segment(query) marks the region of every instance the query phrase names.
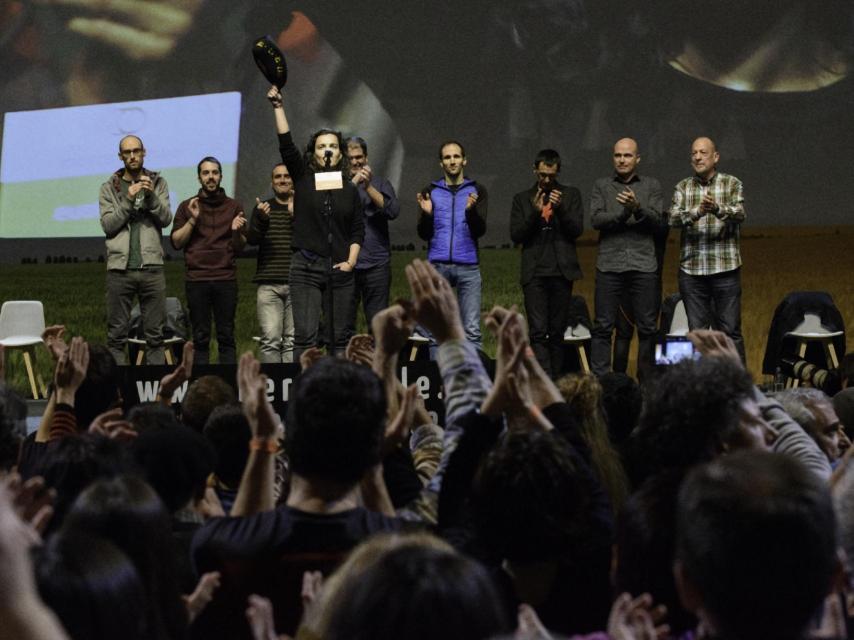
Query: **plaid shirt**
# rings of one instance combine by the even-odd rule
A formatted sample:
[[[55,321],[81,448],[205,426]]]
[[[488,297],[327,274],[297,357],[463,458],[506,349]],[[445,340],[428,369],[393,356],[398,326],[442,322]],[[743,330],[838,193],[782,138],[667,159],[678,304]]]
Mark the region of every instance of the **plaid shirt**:
[[[740,267],[742,263],[739,247],[740,223],[745,220],[743,189],[742,182],[733,176],[716,172],[706,184],[697,175],[677,183],[669,213],[671,227],[682,227],[680,268],[689,275],[710,275],[730,271]],[[700,205],[705,194],[710,192],[719,208],[717,212],[701,216]]]

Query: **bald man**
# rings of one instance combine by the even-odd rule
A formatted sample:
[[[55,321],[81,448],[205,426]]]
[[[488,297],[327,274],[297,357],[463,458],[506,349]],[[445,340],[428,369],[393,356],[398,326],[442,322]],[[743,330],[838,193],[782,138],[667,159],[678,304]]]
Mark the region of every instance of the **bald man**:
[[[107,266],[106,294],[107,328],[107,346],[119,364],[128,364],[125,348],[129,330],[131,308],[136,297],[139,301],[146,346],[147,364],[166,364],[163,343],[163,328],[166,321],[165,294],[165,279],[163,267],[162,229],[171,224],[172,216],[166,179],[154,172],[144,168],[145,148],[141,139],[134,135],[127,135],[120,140],[118,157],[124,164],[101,186],[99,198],[100,223],[106,236]]]
[[[710,328],[722,331],[732,338],[744,362],[745,348],[741,330],[740,225],[745,219],[743,188],[741,181],[733,176],[716,171],[720,157],[714,141],[707,137],[700,137],[693,142],[691,148],[691,161],[694,175],[679,182],[676,186],[669,213],[670,226],[681,228],[679,284],[680,294],[684,303],[690,329]]]
[[[601,376],[611,371],[611,339],[622,299],[629,299],[638,334],[638,370],[640,374],[651,363],[660,297],[659,274],[659,261],[656,254],[655,237],[667,226],[662,213],[662,197],[660,183],[654,178],[640,175],[637,170],[641,160],[637,142],[629,137],[616,142],[613,152],[614,173],[609,177],[596,180],[591,199],[591,224],[599,233],[595,291],[595,316],[591,345],[591,368],[593,373]]]

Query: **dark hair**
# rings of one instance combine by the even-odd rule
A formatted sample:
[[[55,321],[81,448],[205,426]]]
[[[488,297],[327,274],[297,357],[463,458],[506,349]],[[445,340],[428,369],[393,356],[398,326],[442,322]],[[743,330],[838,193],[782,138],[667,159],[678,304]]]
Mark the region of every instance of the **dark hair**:
[[[322,128],[314,132],[311,136],[305,150],[304,159],[305,164],[315,170],[322,170],[324,167],[318,163],[314,153],[317,138],[323,135],[333,135],[337,137],[340,153],[340,159],[338,164],[332,167],[333,170],[341,170],[346,176],[349,172],[349,161],[346,154],[343,142],[344,138],[341,132],[336,130],[326,128]]]
[[[0,380],[0,471],[9,471],[18,461],[21,445],[26,435],[26,420],[27,410],[26,403],[20,395]]]
[[[101,478],[109,478],[131,470],[132,462],[128,448],[116,441],[98,435],[82,434],[62,438],[48,448],[46,455],[36,472],[44,477],[46,486],[53,488],[57,493],[53,505],[54,513],[48,524],[48,530],[55,530],[61,525],[65,516],[71,505],[80,493],[94,481]]]
[[[279,162],[275,164],[274,164],[271,171],[271,178],[275,173],[275,169],[281,166],[285,168],[289,176],[291,174],[290,173],[287,168],[287,165],[283,162]]]
[[[169,513],[173,513],[186,506],[191,499],[200,499],[204,494],[207,478],[214,469],[215,453],[207,439],[194,430],[182,425],[177,425],[173,428],[149,431],[140,435],[133,443],[132,448],[135,459],[146,480],[156,492],[165,505]]]
[[[521,561],[552,559],[567,551],[580,534],[582,517],[589,502],[589,486],[580,475],[566,444],[550,432],[508,432],[482,461],[474,481],[472,504],[476,531],[487,547],[498,557]]]
[[[203,432],[204,436],[212,446],[216,454],[216,463],[214,469],[217,479],[229,488],[234,489],[238,486],[248,459],[249,451],[248,444],[252,437],[251,428],[245,414],[239,405],[225,405],[216,408],[210,415],[205,425]]]
[[[215,163],[218,167],[220,174],[222,173],[222,167],[220,161],[216,157],[210,156],[206,156],[200,160],[197,166],[197,176],[200,176],[201,172],[201,168],[204,163],[208,162]]]
[[[55,613],[72,640],[112,640],[119,638],[130,640],[146,640],[150,638],[146,615],[145,594],[139,574],[130,559],[113,544],[101,538],[74,532],[62,532],[50,537],[45,545],[35,555],[35,576],[40,596],[48,607]]]
[[[441,162],[443,155],[443,149],[447,146],[452,144],[456,145],[460,148],[462,157],[465,158],[466,154],[465,149],[462,143],[455,139],[447,139],[441,143],[438,150],[438,156]]]
[[[652,384],[647,385],[645,403],[639,426],[631,438],[627,452],[632,461],[628,466],[633,473],[636,486],[649,474],[667,469],[687,469],[694,465],[711,460],[722,451],[724,445],[738,434],[740,415],[740,403],[752,396],[754,388],[750,374],[739,364],[721,357],[709,357],[694,361],[683,361],[671,366]]]
[[[175,562],[169,515],[154,490],[141,479],[131,476],[121,476],[97,481],[80,494],[69,512],[63,528],[106,538],[129,556],[141,577],[147,598],[147,618],[152,628],[152,638],[182,638],[188,624],[187,613],[181,600],[176,581]]]
[[[547,148],[539,151],[536,156],[534,162],[534,168],[536,169],[541,162],[549,166],[557,166],[557,169],[560,170],[561,164],[561,159],[559,154],[556,150]]]
[[[319,477],[348,486],[357,483],[367,470],[378,463],[385,422],[386,400],[381,381],[370,369],[349,362],[327,357],[318,362],[296,379],[288,408],[286,447],[289,453],[292,471],[304,477]]]
[[[114,406],[120,398],[119,375],[119,369],[114,357],[105,345],[89,343],[89,362],[85,378],[75,394],[75,401],[74,410],[79,428],[85,430],[97,416]]]
[[[207,375],[199,378],[189,385],[184,398],[181,403],[181,413],[183,424],[201,432],[211,412],[218,406],[226,404],[233,404],[238,400],[233,387],[216,375]]]
[[[721,458],[692,472],[679,490],[677,556],[686,580],[696,588],[702,600],[702,606],[714,620],[721,638],[799,638],[830,590],[837,567],[836,523],[830,493],[826,484],[798,461],[787,456],[765,452],[744,451]]]
[[[133,406],[128,412],[126,418],[132,425],[135,431],[140,434],[155,430],[171,429],[181,425],[172,408],[165,406],[159,402],[145,402]]]
[[[643,400],[640,388],[636,381],[625,373],[610,372],[598,378],[602,389],[602,402],[607,422],[609,435],[613,444],[618,447],[626,441],[638,423],[641,412]]]
[[[474,640],[490,638],[497,634],[510,631],[498,594],[488,574],[478,563],[453,551],[423,546],[404,546],[390,551],[364,570],[347,577],[341,586],[342,595],[329,615],[329,623],[324,636],[325,640],[380,640],[406,638],[410,640],[426,640],[436,638],[448,640]]]
[[[362,150],[362,151],[366,156],[368,153],[368,148],[367,143],[362,137],[356,136],[352,136],[347,138],[345,142],[345,146],[359,146]]]

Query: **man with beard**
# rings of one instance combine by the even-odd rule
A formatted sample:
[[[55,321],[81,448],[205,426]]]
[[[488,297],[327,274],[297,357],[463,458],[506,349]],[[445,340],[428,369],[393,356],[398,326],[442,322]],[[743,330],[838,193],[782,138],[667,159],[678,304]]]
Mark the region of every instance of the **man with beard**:
[[[273,198],[265,201],[256,198],[257,203],[250,220],[247,240],[249,244],[258,246],[257,269],[253,282],[258,283],[257,298],[257,313],[260,332],[260,362],[293,363],[294,329],[289,280],[292,250],[291,245],[293,233],[293,206],[294,184],[286,166],[280,163],[273,168],[272,179]]]
[[[370,331],[373,316],[389,306],[389,291],[391,284],[391,255],[388,222],[399,215],[400,205],[393,187],[388,180],[374,175],[368,161],[367,142],[359,137],[352,137],[347,140],[347,154],[349,161],[351,182],[357,187],[363,207],[365,220],[365,238],[354,270],[355,278],[355,291],[351,316],[351,325],[355,328],[358,305],[362,302],[367,326]]]
[[[212,313],[216,326],[216,333],[220,364],[235,364],[234,320],[237,302],[236,256],[244,247],[246,241],[245,230],[246,221],[241,203],[226,196],[220,185],[222,177],[221,164],[215,157],[207,156],[200,161],[197,168],[198,179],[202,186],[197,195],[181,203],[176,213],[171,239],[174,248],[184,250],[186,271],[185,291],[190,314],[195,352],[195,364],[208,364]]]
[[[131,307],[135,297],[139,299],[146,345],[147,364],[162,364],[166,361],[163,345],[163,328],[166,319],[165,298],[165,282],[161,236],[162,229],[170,224],[172,217],[166,180],[157,174],[144,168],[145,149],[140,137],[128,134],[120,141],[118,154],[124,165],[101,186],[99,198],[100,222],[106,235],[107,261],[106,306],[108,322],[107,345],[118,364],[127,364],[125,346],[128,336]]]

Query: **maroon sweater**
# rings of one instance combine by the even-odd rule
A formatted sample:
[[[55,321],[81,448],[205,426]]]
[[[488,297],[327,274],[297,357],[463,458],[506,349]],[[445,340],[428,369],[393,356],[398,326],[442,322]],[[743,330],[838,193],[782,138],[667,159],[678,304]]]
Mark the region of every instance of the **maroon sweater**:
[[[228,281],[236,279],[236,255],[233,247],[231,225],[234,218],[243,213],[243,208],[239,202],[226,196],[224,190],[220,189],[209,197],[201,188],[198,194],[200,213],[188,242],[184,247],[184,251],[187,281]],[[183,227],[191,217],[188,198],[180,204],[176,213],[172,233]]]

